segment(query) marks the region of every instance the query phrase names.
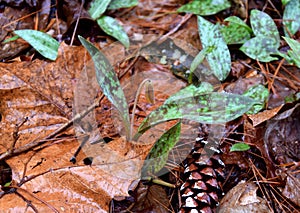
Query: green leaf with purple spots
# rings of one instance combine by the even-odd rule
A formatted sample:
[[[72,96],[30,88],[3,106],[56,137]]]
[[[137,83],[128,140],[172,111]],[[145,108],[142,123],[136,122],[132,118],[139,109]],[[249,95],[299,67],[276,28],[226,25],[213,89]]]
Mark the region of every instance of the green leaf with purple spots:
[[[298,0],[290,0],[285,7],[283,17],[284,32],[286,37],[290,37],[290,35],[292,36],[299,30],[300,26],[300,1]]]
[[[92,19],[95,19],[93,20],[100,18],[104,12],[105,12],[111,0],[94,0],[91,4],[91,6],[89,10],[88,11]]]
[[[126,48],[129,48],[130,43],[129,40],[128,36],[121,25],[113,18],[108,16],[102,15],[97,21],[98,24],[104,32],[120,41]]]
[[[51,60],[56,60],[58,54],[59,42],[57,41],[49,35],[43,32],[38,31],[34,30],[30,30],[26,29],[27,30],[18,30],[14,31],[15,34],[19,36],[26,41],[42,55],[46,58],[50,59]]]
[[[300,67],[300,43],[297,41],[293,39],[289,38],[283,37],[288,44],[291,48],[291,50],[288,50],[288,55],[290,58],[291,62],[295,64],[299,69]]]
[[[215,14],[230,7],[231,6],[229,1],[227,0],[195,0],[182,6],[176,11],[178,12],[182,12],[191,13],[204,16],[211,15]]]
[[[271,17],[267,14],[261,11],[257,10],[251,10],[250,19],[250,21],[253,32],[255,36],[270,37],[274,39],[279,45],[280,42],[280,38],[278,30],[276,25]]]
[[[202,17],[197,15],[198,19],[198,24],[199,34],[203,48],[203,49],[210,48],[211,51],[207,53],[206,58],[211,69],[216,77],[221,81],[225,80],[229,73],[231,69],[231,58],[229,50],[227,45],[223,38],[223,37],[220,31],[220,26],[219,25],[215,25],[206,20]]]
[[[96,75],[97,81],[103,93],[116,108],[118,110],[119,114],[123,121],[126,132],[127,139],[129,136],[130,122],[127,102],[123,91],[119,81],[115,73],[113,68],[103,53],[97,49],[94,45],[83,38],[83,37],[79,36],[79,39],[83,45],[88,51],[92,57],[94,64]]]
[[[278,58],[271,55],[280,55],[278,49],[280,45],[280,40],[279,33],[275,24],[271,17],[267,14],[263,12],[256,10],[251,11],[250,19],[252,30],[256,37],[253,38],[245,42],[243,46],[239,49],[251,58],[264,62],[269,62],[273,60],[277,60]]]
[[[168,130],[157,140],[153,146],[144,162],[144,164],[142,168],[142,176],[144,177],[158,172],[163,168],[166,163],[167,162],[169,153],[179,140],[180,136],[181,126],[181,122],[178,122]]]
[[[251,38],[252,29],[239,18],[235,16],[232,16],[227,18],[223,21],[228,22],[228,25],[221,28],[221,32],[223,36],[223,37],[227,44],[242,44]]]
[[[239,49],[242,51],[252,59],[256,59],[263,62],[269,62],[275,60],[279,59],[276,57],[270,56],[278,54],[278,47],[277,43],[273,38],[263,37],[254,37],[243,44],[243,46]]]
[[[176,94],[167,99],[164,104],[152,112],[147,116],[139,127],[138,132],[141,134],[153,126],[160,123],[171,120],[178,119],[186,119],[191,120],[202,123],[214,124],[225,123],[234,119],[240,116],[249,110],[257,101],[245,96],[227,93],[223,93],[215,92],[204,94],[198,94],[194,96],[191,95],[189,90],[187,90],[186,98],[183,97],[183,92],[179,95]]]
[[[264,86],[260,84],[253,86],[246,90],[243,94],[243,96],[246,96],[251,98],[257,101],[258,102],[254,104],[251,109],[247,111],[247,114],[255,114],[257,113],[264,108],[267,101],[269,97],[269,93],[268,89]]]
[[[127,8],[132,7],[138,5],[138,0],[111,0],[110,5],[109,3],[108,9],[112,9]]]

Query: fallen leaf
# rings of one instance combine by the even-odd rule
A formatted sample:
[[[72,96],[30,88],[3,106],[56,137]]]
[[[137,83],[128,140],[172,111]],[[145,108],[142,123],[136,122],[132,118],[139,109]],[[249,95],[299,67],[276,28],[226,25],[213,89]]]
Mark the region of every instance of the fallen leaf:
[[[272,118],[277,115],[277,114],[283,106],[282,104],[281,106],[279,106],[273,109],[267,110],[265,110],[256,114],[252,114],[247,116],[251,119],[251,120],[253,124],[254,128],[255,127],[264,122],[265,121],[266,121]]]
[[[266,213],[270,212],[270,209],[269,209],[266,201],[262,198],[257,196],[256,192],[258,188],[253,182],[249,182],[249,183],[243,181],[239,183],[226,194],[221,201],[217,212],[224,213],[241,213],[255,212]]]

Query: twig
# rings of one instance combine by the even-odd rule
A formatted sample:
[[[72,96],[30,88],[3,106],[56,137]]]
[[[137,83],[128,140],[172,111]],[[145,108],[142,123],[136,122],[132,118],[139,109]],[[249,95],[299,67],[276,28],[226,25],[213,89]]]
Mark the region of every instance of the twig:
[[[82,10],[84,2],[86,1],[82,0],[78,14],[78,19],[77,17],[76,23],[74,28],[74,32],[73,32],[70,44],[71,47],[73,44],[74,39],[77,29],[78,25]]]
[[[157,41],[162,42],[168,37],[173,34],[187,21],[191,18],[193,14],[186,14],[182,19],[179,24],[166,34],[161,37],[161,38]]]
[[[140,84],[136,93],[136,94],[134,102],[132,114],[130,128],[130,142],[132,139],[132,135],[134,123],[134,119],[135,113],[136,108],[139,96],[141,92],[142,87],[148,82],[149,83],[152,81],[149,79],[144,79]]]

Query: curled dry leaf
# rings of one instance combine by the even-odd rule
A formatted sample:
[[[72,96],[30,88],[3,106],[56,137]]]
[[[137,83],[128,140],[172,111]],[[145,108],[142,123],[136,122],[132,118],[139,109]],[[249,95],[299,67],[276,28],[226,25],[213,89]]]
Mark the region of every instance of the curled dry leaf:
[[[220,202],[220,206],[217,212],[224,213],[239,213],[244,212],[242,213],[253,212],[267,213],[270,212],[270,211],[265,200],[257,196],[256,192],[257,192],[258,187],[252,182],[247,183],[242,181],[242,182],[238,183],[235,187],[228,192]]]

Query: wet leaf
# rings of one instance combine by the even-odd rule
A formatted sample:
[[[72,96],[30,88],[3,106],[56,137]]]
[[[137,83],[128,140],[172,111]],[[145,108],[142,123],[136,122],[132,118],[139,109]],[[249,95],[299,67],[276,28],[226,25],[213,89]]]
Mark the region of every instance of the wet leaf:
[[[256,10],[251,11],[250,19],[252,30],[256,37],[253,38],[244,43],[244,45],[239,49],[247,55],[253,59],[256,59],[263,62],[269,62],[273,60],[277,60],[278,58],[270,56],[273,54],[280,54],[278,50],[280,44],[280,40],[279,33],[275,24],[271,17],[267,14],[263,12]]]
[[[231,58],[229,50],[226,43],[223,38],[218,25],[214,25],[200,16],[198,16],[198,25],[199,33],[203,48],[214,48],[211,52],[207,54],[207,60],[215,76],[221,81],[225,80],[229,73],[231,69]]]
[[[285,37],[283,37],[288,44],[291,48],[293,50],[289,50],[288,53],[289,56],[293,61],[298,68],[300,68],[300,43],[297,41],[293,39]]]
[[[47,58],[51,60],[56,60],[58,54],[59,42],[57,41],[49,35],[45,33],[39,31],[33,30],[17,30],[13,32],[25,40],[33,47],[42,55]]]
[[[255,114],[257,113],[265,107],[265,104],[269,97],[269,92],[267,88],[260,84],[251,87],[243,93],[243,95],[251,98],[257,101],[247,113],[248,114]]]
[[[101,87],[102,91],[111,102],[117,109],[123,121],[127,136],[129,139],[129,132],[130,125],[128,107],[126,99],[123,91],[119,81],[112,67],[106,57],[92,44],[83,38],[84,37],[79,36],[79,38],[84,47],[88,50],[93,60],[96,72],[96,76],[98,83]]]
[[[298,0],[290,0],[286,5],[284,11],[283,18],[284,32],[286,37],[288,37],[292,36],[299,30],[300,26],[300,1]]]
[[[104,32],[120,41],[126,48],[129,48],[130,43],[129,40],[128,36],[121,25],[113,18],[108,16],[101,16],[97,21],[98,24]]]
[[[146,176],[157,173],[158,172],[163,168],[166,163],[167,162],[169,153],[178,141],[180,136],[181,126],[181,122],[179,122],[176,124],[164,133],[155,143],[153,147],[145,160],[142,170],[142,176]]]
[[[91,6],[89,10],[88,11],[92,19],[96,19],[95,20],[101,17],[102,15],[106,10],[108,6],[111,1],[112,0],[94,0],[91,4]]]
[[[196,95],[197,96],[191,96],[191,94],[187,94],[187,98],[175,99],[171,97],[171,102],[167,99],[165,103],[161,106],[155,110],[150,113],[144,120],[138,129],[139,133],[143,133],[148,129],[155,125],[165,121],[177,119],[186,119],[191,120],[202,123],[216,124],[221,123],[225,123],[236,118],[240,116],[250,109],[255,102],[255,101],[250,98],[243,96],[234,94],[213,92],[212,93]]]
[[[230,152],[237,151],[246,151],[250,149],[250,146],[248,144],[244,143],[236,143],[235,145],[234,143],[230,149]]]
[[[252,31],[250,27],[246,24],[238,17],[234,16],[231,16],[223,20],[229,22],[229,25],[221,28],[221,32],[227,44],[238,44],[243,43],[250,39]]]
[[[181,12],[192,13],[198,15],[206,16],[207,15],[212,15],[217,13],[230,7],[231,6],[229,1],[225,0],[216,0],[218,1],[212,0],[195,0],[182,6],[177,10],[177,12]]]
[[[138,0],[111,0],[111,2],[109,4],[108,9],[112,9],[127,8],[135,6],[138,4]]]

